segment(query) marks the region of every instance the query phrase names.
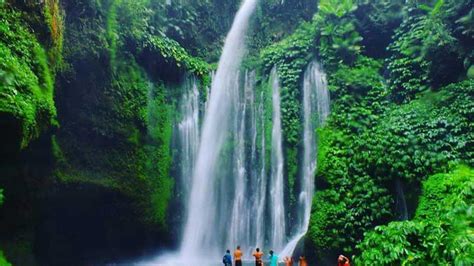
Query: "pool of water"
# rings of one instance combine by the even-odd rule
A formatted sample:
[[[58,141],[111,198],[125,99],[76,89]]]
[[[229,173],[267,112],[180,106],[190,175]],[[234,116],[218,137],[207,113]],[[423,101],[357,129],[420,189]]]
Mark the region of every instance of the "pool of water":
[[[109,264],[106,266],[163,266],[223,266],[223,263],[221,261],[199,260],[192,260],[184,262],[182,261],[172,261],[168,260],[164,261],[160,261],[158,258],[154,260],[135,263],[127,263]],[[256,262],[252,261],[243,261],[243,266],[254,266]],[[269,261],[264,261],[264,265],[269,265]],[[285,265],[282,263],[278,264],[281,265]]]

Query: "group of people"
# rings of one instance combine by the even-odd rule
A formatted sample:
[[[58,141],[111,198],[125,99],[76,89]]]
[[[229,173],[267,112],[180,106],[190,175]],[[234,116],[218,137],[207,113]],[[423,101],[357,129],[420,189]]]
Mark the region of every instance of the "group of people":
[[[255,259],[255,266],[263,266],[264,254],[258,247],[252,255]],[[234,258],[235,266],[242,266],[242,261],[243,253],[239,245],[234,252]],[[270,249],[268,259],[271,266],[278,266],[278,255],[274,253],[274,251]],[[223,258],[223,262],[225,266],[232,266],[232,257],[228,249]],[[284,259],[285,265],[293,266],[293,260],[287,257]],[[304,256],[300,256],[300,266],[307,266],[306,260]]]
[[[255,266],[263,266],[263,262],[264,254],[258,247],[252,255],[255,259]],[[235,266],[242,266],[242,261],[243,253],[238,245],[236,249],[234,252],[234,260]],[[274,251],[270,249],[268,259],[271,266],[278,266],[278,255],[274,253]],[[232,266],[232,257],[230,251],[231,250],[227,250],[223,258],[223,262],[225,266]],[[342,255],[338,256],[338,266],[351,266],[348,258]],[[294,262],[293,258],[289,257],[285,257],[283,260],[285,266],[293,266]],[[305,256],[300,256],[298,261],[300,266],[308,266]]]

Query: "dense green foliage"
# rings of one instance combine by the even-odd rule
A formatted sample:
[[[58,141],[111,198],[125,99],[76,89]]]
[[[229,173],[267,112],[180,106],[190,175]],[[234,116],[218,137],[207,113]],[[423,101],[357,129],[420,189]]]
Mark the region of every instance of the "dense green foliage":
[[[319,5],[320,10],[313,20],[314,25],[322,25],[320,35],[316,34],[314,47],[321,58],[328,73],[332,100],[332,114],[326,126],[319,130],[317,192],[314,201],[308,239],[320,260],[341,252],[356,254],[364,249],[356,250],[354,246],[364,238],[364,233],[377,225],[384,224],[398,216],[395,202],[399,200],[393,185],[400,180],[414,189],[405,192],[410,205],[416,204],[417,188],[430,174],[447,171],[452,163],[473,164],[472,106],[474,85],[472,81],[455,82],[462,79],[471,63],[461,63],[469,60],[472,49],[465,45],[469,42],[457,27],[453,26],[466,9],[468,2],[442,1],[426,5],[411,3],[404,12],[412,14],[404,19],[389,14],[381,20],[384,25],[391,25],[395,41],[380,44],[388,46],[388,54],[369,51],[368,55],[376,55],[376,59],[360,55],[365,53],[359,43],[364,40],[359,36],[373,36],[376,26],[366,24],[374,20],[373,13],[362,14],[361,8],[368,9],[383,2],[375,1],[370,3],[346,1],[339,2],[321,1]],[[377,245],[373,250],[372,260],[391,249],[379,250]],[[384,50],[371,43],[371,49]],[[447,260],[432,258],[440,263]],[[385,57],[385,64],[380,60],[381,56]],[[357,30],[363,30],[362,35],[357,34]],[[400,8],[393,2],[395,10]],[[402,24],[395,30],[397,22]],[[440,61],[447,58],[451,61]],[[367,259],[363,265],[371,260]]]
[[[410,183],[415,184],[425,178],[427,174],[445,170],[451,162],[461,161],[472,164],[472,151],[469,144],[474,141],[473,136],[469,133],[472,126],[472,119],[469,114],[472,109],[472,81],[461,84],[454,84],[436,93],[429,93],[418,100],[401,107],[390,108],[382,114],[376,104],[368,107],[350,100],[349,111],[337,109],[339,115],[333,115],[326,128],[320,131],[320,151],[318,159],[318,179],[323,191],[317,193],[314,202],[317,207],[314,211],[311,222],[310,237],[315,240],[318,247],[330,247],[335,249],[342,246],[350,246],[362,237],[362,233],[375,224],[381,224],[392,216],[391,197],[388,189],[393,179],[403,179]],[[339,210],[324,209],[331,206],[339,206]],[[327,207],[318,207],[322,205],[330,205]],[[361,117],[353,115],[360,113]],[[335,242],[336,239],[342,243]]]
[[[366,158],[379,158],[380,154],[371,152],[379,143],[380,139],[374,142],[373,146],[368,146],[366,142],[374,138],[373,130],[385,108],[384,103],[385,88],[378,72],[381,66],[377,61],[361,58],[352,69],[341,67],[330,79],[328,83],[338,98],[334,99],[332,115],[324,128],[319,131],[320,141],[318,159],[318,191],[314,200],[314,206],[319,206],[313,210],[308,235],[321,253],[336,250],[341,247],[346,247],[346,252],[350,252],[350,244],[361,238],[364,231],[375,223],[379,223],[391,216],[391,206],[392,201],[389,191],[383,184],[386,173],[378,172],[376,167],[367,164]]]
[[[190,22],[189,18],[181,15],[171,18],[164,17],[173,8],[158,1],[128,1],[114,0],[101,3],[94,1],[80,1],[65,4],[66,13],[71,15],[66,18],[65,59],[71,65],[72,71],[65,71],[61,77],[60,84],[64,91],[59,94],[59,102],[67,102],[70,97],[81,99],[82,104],[72,105],[60,112],[62,129],[56,137],[61,156],[55,175],[61,180],[68,183],[90,183],[120,191],[136,200],[137,210],[141,219],[147,223],[158,225],[163,231],[166,227],[168,206],[174,181],[170,178],[171,156],[170,148],[172,128],[173,102],[170,98],[175,94],[172,83],[177,83],[185,73],[193,73],[207,83],[210,65],[200,59],[192,56],[174,38],[184,42],[190,38],[184,30]],[[83,81],[87,79],[88,89],[84,90]],[[82,13],[74,13],[81,9]],[[111,145],[103,143],[117,143]],[[91,72],[90,68],[97,70]]]
[[[319,11],[314,18],[315,27],[320,29],[318,38],[319,54],[328,66],[344,62],[345,63],[352,63],[361,50],[360,42],[363,39],[355,29],[355,23],[353,13],[357,8],[353,0],[336,1],[330,0],[324,0],[319,2]]]
[[[459,82],[469,75],[472,57],[472,36],[465,22],[469,20],[469,1],[433,1],[426,3],[410,2],[405,6],[399,1],[319,1],[318,10],[312,20],[301,24],[289,37],[264,49],[260,55],[265,74],[276,65],[281,81],[283,129],[286,149],[285,159],[288,182],[290,190],[296,176],[297,152],[301,131],[300,88],[302,73],[308,62],[316,55],[323,63],[328,74],[332,101],[332,114],[325,127],[319,130],[317,192],[314,201],[308,239],[320,260],[341,252],[356,254],[355,245],[364,238],[364,233],[376,225],[383,224],[397,217],[395,202],[399,200],[394,187],[395,182],[401,182],[415,188],[406,192],[409,204],[416,204],[417,188],[430,174],[446,171],[452,163],[473,164],[472,106],[474,83],[468,80]]]
[[[14,125],[8,128],[11,128],[13,137],[6,140],[5,146],[13,150],[18,150],[26,147],[32,140],[37,138],[51,125],[56,125],[56,109],[53,100],[54,82],[45,51],[36,38],[22,21],[22,14],[6,6],[0,6],[0,56],[2,60],[0,64],[0,77],[1,81],[0,88],[0,113],[5,117],[12,117],[3,121]]]
[[[366,234],[364,240],[358,247],[361,251],[361,255],[357,260],[358,264],[365,265],[375,261],[380,265],[415,265],[422,264],[428,261],[444,265],[472,265],[474,261],[474,240],[472,236],[473,220],[474,170],[462,166],[447,174],[437,174],[429,177],[424,184],[420,201],[414,220],[399,222],[392,222],[385,226],[376,227],[375,230]]]
[[[267,154],[266,159],[271,161],[271,86],[267,83],[270,70],[276,66],[280,80],[282,125],[284,141],[286,190],[292,213],[296,202],[295,194],[302,143],[301,83],[304,71],[309,62],[316,59],[324,65],[331,94],[331,114],[326,124],[318,129],[317,187],[306,241],[320,262],[333,261],[335,255],[342,252],[357,257],[357,264],[406,265],[429,263],[444,265],[473,265],[472,204],[474,153],[473,115],[474,109],[474,13],[472,0],[319,0],[267,0],[259,3],[248,38],[248,56],[242,68],[256,69],[258,84],[263,96],[266,121],[263,130],[258,129],[258,134],[265,134]],[[35,242],[42,232],[30,228],[41,227],[32,210],[39,207],[46,209],[43,200],[58,190],[76,191],[81,199],[98,192],[118,196],[117,207],[128,217],[119,217],[140,225],[129,230],[134,236],[141,226],[162,244],[172,233],[170,217],[174,186],[172,157],[173,127],[177,113],[176,106],[183,76],[197,76],[203,89],[209,84],[212,65],[218,60],[226,32],[241,1],[234,0],[174,1],[170,4],[160,0],[112,0],[46,1],[0,0],[0,87],[1,165],[9,165],[0,185],[6,190],[22,188],[14,203],[9,196],[3,208],[16,215],[20,230],[12,232],[16,239],[0,238],[0,243],[9,260],[16,264],[20,261],[12,250],[22,250],[19,254],[41,252],[42,245]],[[398,205],[400,198],[397,183],[404,190],[410,219],[402,222]],[[9,265],[0,251],[0,265]],[[128,228],[110,228],[112,233]],[[15,210],[18,206],[27,206],[27,210]],[[0,206],[4,191],[0,190]],[[114,226],[104,222],[106,228]]]
[[[468,1],[440,1],[432,7],[421,5],[419,9],[409,9],[408,17],[396,31],[393,42],[388,48],[393,53],[388,61],[389,79],[393,98],[397,102],[410,101],[420,92],[432,87],[440,87],[456,80],[458,72],[463,72],[463,64],[467,68],[472,60],[472,51],[467,46],[472,45],[472,41],[467,41],[463,33],[459,34],[460,27],[452,16],[458,17],[467,10]],[[427,10],[423,13],[420,9]]]
[[[36,219],[37,205],[42,204],[43,198],[55,197],[55,191],[68,190],[71,196],[65,196],[64,203],[80,208],[73,193],[78,193],[87,198],[101,191],[120,199],[110,208],[127,215],[107,222],[101,213],[97,214],[96,226],[108,226],[103,234],[122,229],[133,240],[142,238],[146,232],[153,241],[166,241],[171,230],[168,226],[171,200],[174,182],[171,176],[171,145],[176,89],[184,75],[193,74],[201,79],[203,84],[209,83],[210,65],[194,55],[210,56],[219,46],[207,51],[205,45],[198,46],[191,29],[197,24],[209,27],[217,25],[217,20],[207,24],[197,17],[196,10],[211,6],[210,1],[197,7],[182,3],[189,12],[174,14],[180,7],[167,5],[162,1],[98,1],[92,0],[70,1],[12,1],[0,5],[0,121],[2,128],[2,168],[7,157],[23,148],[22,154],[41,154],[47,163],[38,161],[36,157],[14,161],[11,168],[0,181],[11,194],[17,189],[11,180],[18,179],[18,183],[31,184],[33,178],[23,169],[45,169],[42,175],[17,196],[26,198],[20,203],[29,206],[24,210],[15,210],[15,201],[8,202],[7,207],[12,218],[1,222],[3,226],[17,220],[19,225],[11,228],[11,236],[3,235],[0,239],[0,245],[14,264],[36,263],[32,252],[36,241],[41,241],[42,220]],[[64,237],[51,232],[52,246],[41,246],[41,256],[61,245],[52,239]],[[63,256],[53,256],[44,264],[62,263]],[[225,27],[211,34],[219,44],[218,36],[226,31]],[[119,223],[130,225],[127,229],[113,228]],[[71,237],[71,249],[81,242]],[[118,242],[110,246],[112,250],[124,245]],[[63,226],[71,226],[75,221],[70,221]],[[140,239],[141,243],[151,242],[145,239]],[[98,235],[98,243],[104,240]],[[77,259],[84,255],[76,253]],[[188,15],[197,18],[189,20]],[[57,219],[69,219],[65,216]]]
[[[162,57],[166,64],[167,68],[181,68],[202,77],[208,74],[209,68],[208,64],[200,59],[192,56],[176,41],[165,35],[166,30],[165,27],[170,27],[167,21],[157,20],[157,14],[154,14],[152,10],[159,13],[164,12],[167,7],[165,7],[153,1],[144,0],[131,2],[127,1],[116,0],[111,2],[107,16],[107,34],[109,43],[110,57],[112,66],[116,65],[117,50],[127,45],[131,45],[135,46],[133,50],[137,56],[144,54],[153,56],[158,58]],[[175,31],[183,32],[178,26],[175,26]]]

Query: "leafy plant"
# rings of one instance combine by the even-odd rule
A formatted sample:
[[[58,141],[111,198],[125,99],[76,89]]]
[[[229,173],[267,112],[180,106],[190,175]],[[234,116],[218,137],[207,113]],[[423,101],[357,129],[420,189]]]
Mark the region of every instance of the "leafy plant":
[[[341,18],[348,13],[355,11],[357,9],[357,5],[355,4],[353,0],[322,0],[320,1],[319,2],[318,9],[322,15],[333,15],[339,18]]]
[[[314,26],[320,30],[317,40],[320,56],[324,59],[324,63],[330,67],[335,66],[341,62],[352,63],[363,48],[360,45],[362,38],[357,31],[354,23],[353,12],[357,9],[357,5],[352,0],[338,1],[334,1],[321,1],[319,6],[321,10],[315,16],[313,20]]]
[[[144,49],[150,49],[158,51],[164,59],[170,62],[175,64],[179,68],[184,68],[190,71],[200,77],[203,77],[207,75],[211,67],[204,61],[198,58],[189,55],[184,48],[183,48],[175,41],[166,37],[154,37],[150,36],[145,39]]]
[[[472,38],[474,37],[474,10],[472,9],[471,9],[468,14],[456,20],[456,23],[462,31],[462,35],[463,34]]]

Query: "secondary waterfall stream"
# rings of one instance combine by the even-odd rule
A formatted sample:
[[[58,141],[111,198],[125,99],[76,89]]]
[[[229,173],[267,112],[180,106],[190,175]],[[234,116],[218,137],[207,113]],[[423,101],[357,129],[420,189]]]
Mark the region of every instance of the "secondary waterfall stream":
[[[272,248],[278,251],[284,247],[286,239],[286,232],[284,192],[284,175],[283,170],[284,165],[282,141],[281,108],[280,85],[276,67],[274,67],[271,72],[270,77],[270,82],[272,89],[272,133],[271,166],[270,193],[270,213],[271,239]]]
[[[317,141],[315,133],[316,128],[323,125],[330,113],[330,99],[326,76],[320,65],[317,61],[312,61],[308,66],[304,74],[303,85],[303,158],[300,174],[300,184],[298,200],[298,213],[295,234],[281,253],[282,256],[291,256],[298,243],[307,231],[309,225],[312,201],[315,188],[314,185],[314,178],[317,166]]]

